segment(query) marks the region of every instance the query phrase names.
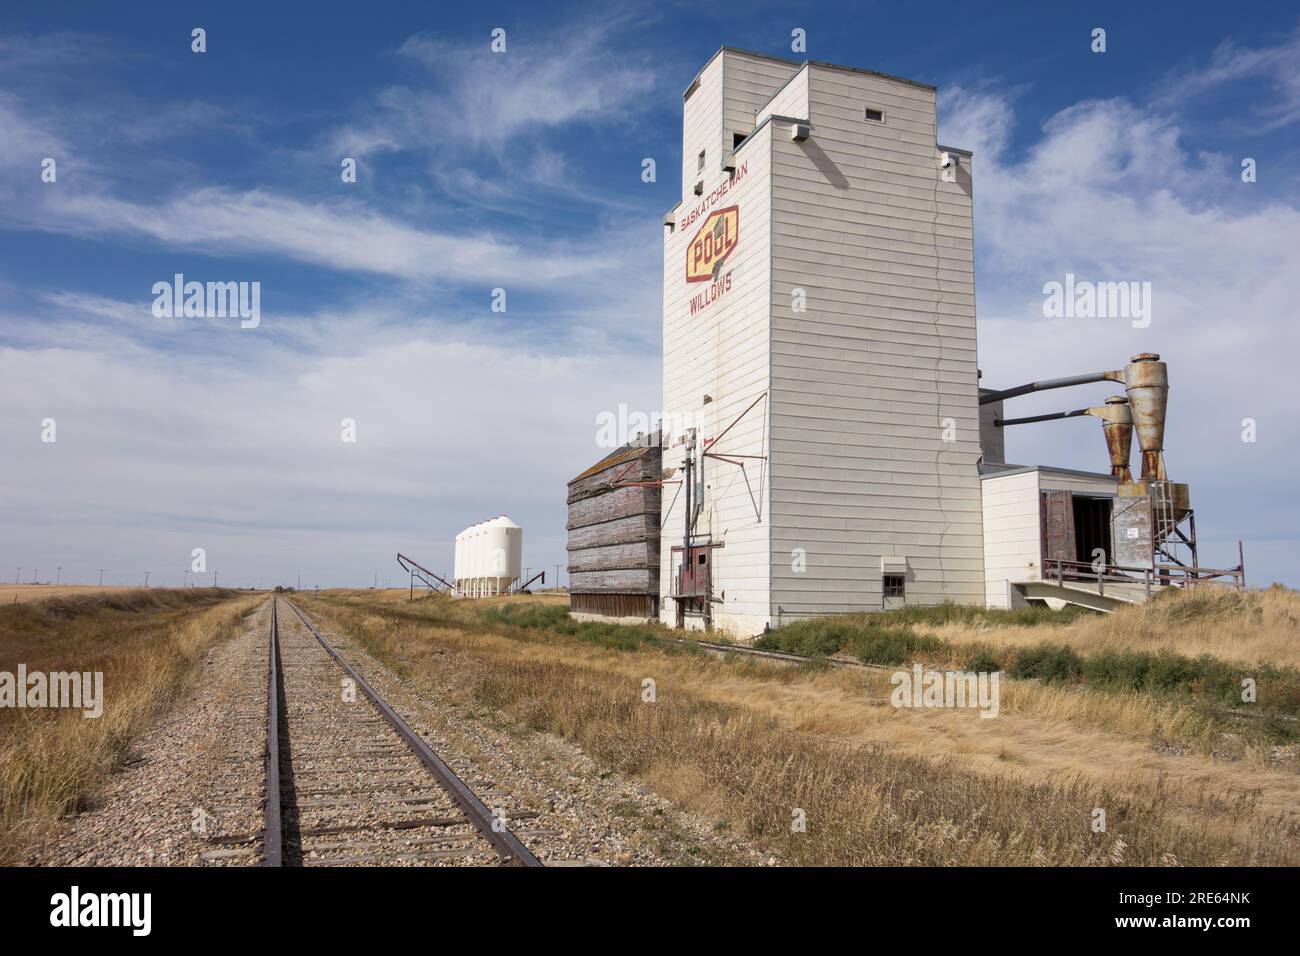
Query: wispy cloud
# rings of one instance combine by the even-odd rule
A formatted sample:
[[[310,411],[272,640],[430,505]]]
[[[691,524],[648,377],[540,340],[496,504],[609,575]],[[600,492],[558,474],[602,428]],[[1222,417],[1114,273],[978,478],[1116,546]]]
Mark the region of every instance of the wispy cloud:
[[[464,234],[426,230],[386,217],[354,202],[309,203],[262,190],[239,192],[215,187],[197,190],[161,203],[149,204],[68,191],[53,193],[26,224],[30,228],[84,235],[133,235],[149,238],[176,248],[231,254],[269,253],[338,270],[373,273],[411,279],[435,279],[458,283],[477,282],[534,287],[579,275],[590,265],[587,253],[558,242],[532,249],[485,232]]]
[[[544,35],[519,32],[509,37],[506,53],[492,53],[486,34],[479,45],[422,34],[406,39],[397,54],[422,68],[421,82],[391,87],[382,93],[377,115],[364,122],[347,124],[331,135],[331,149],[359,156],[383,150],[422,149],[446,153],[477,149],[500,155],[514,138],[522,134],[587,122],[628,121],[637,98],[653,88],[656,77],[647,63],[628,57],[626,47],[613,43],[617,25],[608,23]]]
[[[1262,95],[1240,98],[1249,105],[1245,112],[1251,124],[1261,130],[1277,129],[1300,121],[1300,26],[1291,35],[1278,44],[1267,46],[1249,46],[1227,39],[1222,42],[1204,67],[1172,75],[1158,92],[1154,100],[1158,107],[1167,109],[1184,105],[1196,98],[1234,86],[1255,81],[1263,84]]]

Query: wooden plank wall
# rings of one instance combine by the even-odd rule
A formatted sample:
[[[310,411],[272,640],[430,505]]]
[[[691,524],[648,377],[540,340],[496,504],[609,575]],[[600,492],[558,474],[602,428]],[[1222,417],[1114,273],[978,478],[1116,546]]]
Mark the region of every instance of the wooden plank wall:
[[[568,542],[570,593],[605,593],[634,594],[657,601],[659,576],[659,528],[661,493],[659,486],[613,486],[613,481],[651,481],[660,478],[661,452],[657,445],[638,453],[634,450],[611,454],[607,466],[573,480],[568,487]],[[636,606],[649,606],[648,600]]]

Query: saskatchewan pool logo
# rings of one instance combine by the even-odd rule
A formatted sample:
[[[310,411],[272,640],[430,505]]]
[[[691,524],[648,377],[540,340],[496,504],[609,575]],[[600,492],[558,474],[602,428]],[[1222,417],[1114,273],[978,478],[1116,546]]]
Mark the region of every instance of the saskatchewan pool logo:
[[[739,215],[738,204],[712,212],[708,217],[688,245],[686,251],[686,282],[701,282],[713,280],[727,256],[735,249],[738,243]]]

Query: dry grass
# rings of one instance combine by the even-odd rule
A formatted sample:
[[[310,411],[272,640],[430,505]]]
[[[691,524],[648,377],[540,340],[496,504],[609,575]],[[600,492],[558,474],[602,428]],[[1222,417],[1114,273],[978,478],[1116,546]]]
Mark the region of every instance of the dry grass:
[[[86,585],[0,585],[0,605],[48,600],[54,598],[64,598],[76,596],[101,595],[111,593],[119,593],[136,590],[135,588],[111,587],[101,587]]]
[[[1191,864],[1300,862],[1295,808],[1300,805],[1300,783],[1292,770],[1246,761],[1231,763],[1193,753],[1181,755],[1163,743],[1170,737],[1194,738],[1205,732],[1191,709],[1134,695],[1105,695],[1020,683],[1004,686],[1001,718],[983,721],[967,710],[898,711],[887,704],[888,675],[733,660],[626,639],[613,644],[598,631],[579,637],[485,620],[477,603],[428,600],[409,605],[358,594],[337,594],[310,604],[428,691],[460,697],[468,707],[487,705],[536,728],[564,735],[610,766],[637,776],[657,791],[781,851],[793,862],[828,864]],[[1107,809],[1108,833],[1093,833],[1089,826],[1093,807]],[[656,680],[658,701],[645,705],[640,694],[645,677]],[[807,833],[790,832],[796,807],[807,812]]]
[[[82,805],[128,753],[131,742],[177,699],[198,670],[198,661],[212,644],[229,636],[264,596],[214,589],[168,590],[154,589],[72,597],[0,607],[0,670],[15,673],[20,662],[31,671],[102,671],[104,675],[104,707],[102,717],[87,720],[79,710],[0,710],[0,862],[13,862],[24,845],[36,839],[66,813]]]
[[[1158,651],[1167,650],[1191,657],[1207,654],[1253,667],[1263,660],[1279,666],[1300,667],[1300,592],[1276,587],[1240,593],[1232,590],[1204,588],[1194,592],[1170,592],[1149,603],[1123,608],[1113,614],[1081,617],[1061,627],[1017,627],[996,623],[956,623],[916,629],[958,643],[979,643],[1014,649],[1050,640],[1065,642],[1081,654],[1123,650]]]

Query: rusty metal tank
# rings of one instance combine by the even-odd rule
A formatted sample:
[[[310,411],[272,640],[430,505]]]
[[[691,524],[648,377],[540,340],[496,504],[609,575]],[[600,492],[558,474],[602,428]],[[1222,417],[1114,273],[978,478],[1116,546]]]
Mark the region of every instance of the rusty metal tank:
[[[1166,477],[1163,455],[1164,433],[1168,399],[1168,383],[1167,366],[1156,353],[1141,353],[1134,356],[1124,370],[1124,381],[1134,429],[1142,455],[1141,478],[1164,481]]]
[[[1106,399],[1106,405],[1087,409],[1088,414],[1101,419],[1104,434],[1110,458],[1111,474],[1122,483],[1132,482],[1130,464],[1133,425],[1131,409],[1127,398],[1123,396],[1111,396]]]

